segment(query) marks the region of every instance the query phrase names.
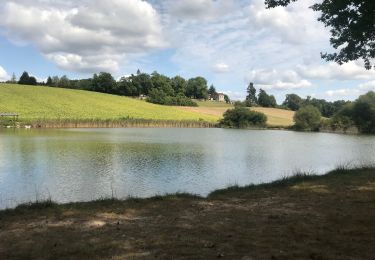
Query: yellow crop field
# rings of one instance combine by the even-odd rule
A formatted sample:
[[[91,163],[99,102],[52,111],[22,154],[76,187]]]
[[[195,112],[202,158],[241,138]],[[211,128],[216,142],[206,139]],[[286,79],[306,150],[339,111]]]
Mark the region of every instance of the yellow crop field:
[[[249,109],[256,111],[264,113],[268,119],[267,124],[270,126],[278,126],[285,127],[290,126],[294,124],[293,119],[295,112],[287,110],[274,108],[253,107]],[[218,117],[218,118],[222,118],[225,111],[233,107],[232,105],[228,105],[224,103],[207,101],[203,101],[198,103],[199,107],[187,107],[179,108],[183,110],[195,112]]]

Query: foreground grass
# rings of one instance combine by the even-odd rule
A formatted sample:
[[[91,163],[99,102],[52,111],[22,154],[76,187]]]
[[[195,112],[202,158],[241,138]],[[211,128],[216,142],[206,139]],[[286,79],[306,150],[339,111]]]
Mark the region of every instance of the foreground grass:
[[[36,86],[27,86],[7,84],[0,84],[0,112],[8,112],[19,113],[21,121],[31,123],[36,121],[43,122],[63,121],[70,120],[76,121],[83,120],[120,120],[126,118],[148,120],[181,121],[204,121],[213,123],[217,121],[218,117],[190,111],[182,111],[176,108],[172,107],[157,105],[134,99],[125,97],[86,91],[55,88]]]
[[[375,169],[363,169],[354,170],[338,170],[320,178],[302,175],[270,184],[240,188],[232,188],[215,192],[206,199],[184,194],[179,194],[142,200],[134,199],[125,201],[103,200],[87,203],[80,203],[57,205],[51,202],[20,206],[16,209],[0,212],[0,259],[46,258],[57,259],[73,258],[78,259],[132,259],[167,258],[210,259],[220,257],[235,259],[372,259],[375,240]]]

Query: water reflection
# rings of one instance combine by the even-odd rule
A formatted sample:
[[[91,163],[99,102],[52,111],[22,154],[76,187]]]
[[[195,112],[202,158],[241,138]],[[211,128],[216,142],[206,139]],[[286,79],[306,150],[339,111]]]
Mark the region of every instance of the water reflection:
[[[158,194],[171,193],[179,191],[206,195],[213,190],[235,184],[243,185],[271,181],[299,170],[311,171],[322,173],[346,162],[357,164],[362,163],[371,164],[375,162],[375,136],[351,136],[315,133],[301,133],[281,131],[254,131],[211,129],[72,129],[70,130],[34,130],[0,131],[0,207],[12,206],[17,203],[33,200],[37,197],[50,196],[55,200],[61,202],[90,200],[115,194],[121,198],[129,196],[146,197]]]

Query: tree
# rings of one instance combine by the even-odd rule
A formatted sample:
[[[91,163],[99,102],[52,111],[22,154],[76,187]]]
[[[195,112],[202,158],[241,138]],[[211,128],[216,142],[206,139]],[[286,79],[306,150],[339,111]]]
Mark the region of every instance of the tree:
[[[49,76],[46,83],[47,86],[52,86],[53,84],[52,78]]]
[[[277,104],[276,101],[275,97],[273,95],[269,95],[262,89],[260,89],[258,97],[258,104],[263,107],[276,107]]]
[[[13,73],[11,78],[10,83],[15,84],[17,83],[17,79],[15,73]]]
[[[54,87],[58,87],[60,79],[58,76],[53,76],[52,81],[52,86]]]
[[[166,96],[174,96],[174,90],[171,85],[171,82],[169,78],[156,72],[153,72],[151,77],[151,81],[153,86],[153,88],[159,89],[160,91],[164,92]]]
[[[85,90],[92,90],[93,86],[92,88],[92,79],[90,78],[88,79],[81,79],[76,82],[75,86],[73,86],[73,88]]]
[[[180,93],[184,95],[184,94],[186,91],[186,85],[187,85],[186,81],[183,77],[179,76],[175,76],[175,77],[171,79],[171,83],[172,87],[174,90],[176,94],[178,94]]]
[[[346,129],[352,126],[356,126],[360,132],[365,133],[375,133],[375,92],[371,91],[364,95],[361,95],[358,99],[353,102],[346,102],[343,106],[329,121],[329,126],[333,129]]]
[[[37,85],[37,79],[35,77],[31,76],[29,77],[29,81],[28,85]]]
[[[21,76],[18,82],[18,84],[28,85],[29,83],[30,77],[28,73],[28,72],[25,71]]]
[[[303,99],[299,96],[295,94],[287,94],[286,97],[285,101],[283,102],[283,106],[285,106],[290,109],[294,111],[296,111],[301,107],[303,103]]]
[[[209,98],[215,99],[215,98],[217,94],[216,88],[215,88],[212,84],[208,90],[208,95],[211,97]]]
[[[100,72],[99,75],[95,74],[94,75],[92,81],[93,91],[101,92],[106,93],[115,93],[117,89],[117,85],[116,82],[110,73],[104,72]]]
[[[133,82],[133,84],[137,89],[138,95],[142,94],[147,95],[148,95],[149,91],[153,88],[153,85],[152,80],[149,74],[143,73],[141,73],[131,77],[131,82]]]
[[[149,95],[147,99],[148,102],[156,104],[164,104],[166,103],[166,99],[168,95],[165,92],[158,88],[154,88],[149,91]]]
[[[58,83],[58,87],[63,88],[70,88],[70,82],[69,78],[65,75],[61,77]]]
[[[228,104],[231,102],[229,96],[225,94],[224,97],[225,102]]]
[[[321,114],[319,110],[315,107],[311,105],[306,106],[302,107],[295,113],[294,118],[295,124],[295,128],[299,130],[308,130],[315,131],[319,129],[321,118]]]
[[[18,82],[18,84],[29,85],[37,85],[37,81],[35,77],[31,76],[31,78],[28,73],[28,72],[25,71],[21,76]]]
[[[118,83],[118,92],[120,95],[129,96],[138,96],[140,95],[140,91],[139,90],[134,83],[132,79],[136,76],[133,75],[129,77],[122,77]]]
[[[258,102],[258,100],[256,94],[256,88],[255,88],[253,83],[251,82],[247,88],[247,91],[248,95],[246,97],[246,101],[250,104],[248,105],[253,106],[257,104]]]
[[[220,122],[221,125],[226,127],[235,128],[246,128],[254,126],[263,127],[266,125],[267,120],[267,116],[264,114],[260,112],[252,111],[245,107],[241,107],[237,106],[233,109],[230,109],[225,112],[223,116],[223,118]]]
[[[188,80],[186,90],[186,96],[193,98],[200,99],[207,99],[208,95],[208,92],[207,81],[205,78],[201,77],[197,77]]]
[[[359,97],[354,103],[352,107],[352,119],[362,133],[375,133],[375,92],[370,91],[366,94]]]
[[[346,62],[360,59],[364,59],[366,69],[370,69],[373,67],[370,60],[375,58],[375,1],[371,0],[323,0],[322,3],[316,3],[311,8],[322,15],[317,19],[325,24],[325,26],[330,28],[331,35],[330,42],[333,47],[337,52],[329,54],[325,53],[321,55],[323,59],[330,61],[334,61],[341,65]],[[266,5],[269,9],[278,6],[285,6],[298,0],[265,0]]]
[[[169,96],[164,92],[160,89],[156,88],[153,88],[149,93],[149,95],[147,99],[148,102],[158,104],[166,105],[183,106],[198,106],[197,103],[196,103],[189,98],[188,98],[181,93],[180,93],[176,96]]]
[[[342,100],[333,102],[329,102],[323,99],[318,99],[309,97],[306,99],[302,101],[304,102],[300,105],[312,105],[319,109],[319,110],[324,117],[331,117],[335,114],[344,106],[348,103],[351,103],[348,101],[344,101]]]

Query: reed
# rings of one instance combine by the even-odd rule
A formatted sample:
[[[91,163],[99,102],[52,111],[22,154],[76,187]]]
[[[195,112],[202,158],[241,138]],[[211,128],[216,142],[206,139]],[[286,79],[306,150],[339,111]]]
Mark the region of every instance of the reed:
[[[212,128],[217,127],[217,124],[210,122],[205,121],[183,120],[162,120],[142,119],[123,118],[119,119],[39,119],[27,122],[23,122],[22,125],[30,125],[34,128],[172,128]]]

